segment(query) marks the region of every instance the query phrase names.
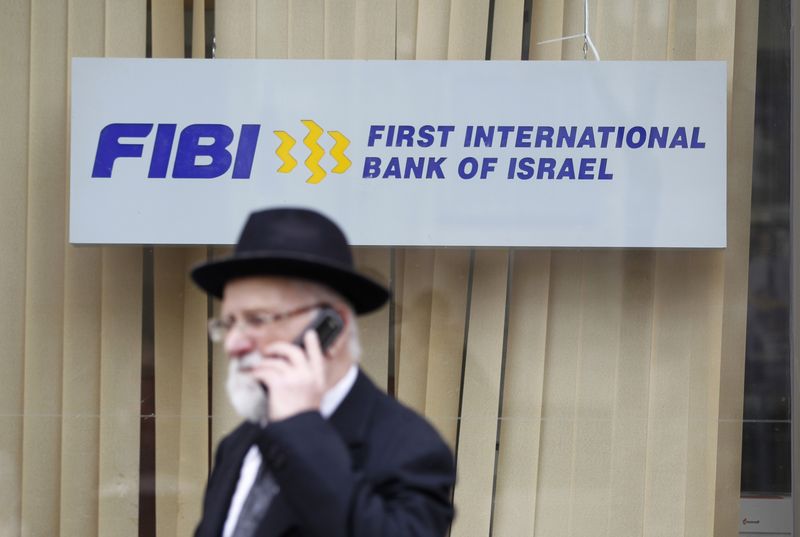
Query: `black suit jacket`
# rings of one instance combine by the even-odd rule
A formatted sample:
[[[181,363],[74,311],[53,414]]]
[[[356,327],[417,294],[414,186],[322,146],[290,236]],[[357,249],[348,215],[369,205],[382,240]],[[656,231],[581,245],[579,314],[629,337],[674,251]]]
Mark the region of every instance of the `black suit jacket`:
[[[219,444],[205,495],[202,517],[195,537],[221,536],[232,495],[235,490],[244,456],[252,444],[257,442],[280,488],[256,534],[268,537],[444,537],[453,517],[450,497],[455,478],[452,454],[435,430],[422,418],[378,389],[363,373],[359,372],[355,385],[328,421],[317,412],[306,412],[261,428],[249,423],[242,424]]]

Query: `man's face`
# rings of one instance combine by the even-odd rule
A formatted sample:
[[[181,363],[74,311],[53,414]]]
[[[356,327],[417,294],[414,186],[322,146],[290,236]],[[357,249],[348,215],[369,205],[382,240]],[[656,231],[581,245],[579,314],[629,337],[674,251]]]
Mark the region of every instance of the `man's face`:
[[[263,420],[267,410],[267,399],[265,391],[250,374],[250,369],[261,360],[282,360],[280,356],[271,356],[263,350],[276,342],[290,342],[300,335],[319,310],[311,307],[326,302],[314,292],[315,286],[282,277],[259,277],[238,278],[226,284],[221,307],[221,319],[234,322],[223,341],[224,349],[230,360],[227,390],[232,403],[239,414],[252,422]],[[282,318],[273,322],[262,323],[258,321],[274,315],[305,309],[310,308],[300,313]],[[334,369],[339,360],[334,357],[325,361],[326,369]],[[339,341],[334,347],[342,348]]]
[[[233,319],[240,323],[229,331],[224,341],[224,350],[231,359],[238,359],[256,350],[262,350],[275,341],[292,341],[297,337],[314,317],[316,310],[310,309],[302,313],[258,326],[252,324],[259,316],[281,314],[319,304],[323,302],[311,292],[308,287],[288,278],[276,277],[250,277],[231,281],[225,287],[221,311],[221,319]]]

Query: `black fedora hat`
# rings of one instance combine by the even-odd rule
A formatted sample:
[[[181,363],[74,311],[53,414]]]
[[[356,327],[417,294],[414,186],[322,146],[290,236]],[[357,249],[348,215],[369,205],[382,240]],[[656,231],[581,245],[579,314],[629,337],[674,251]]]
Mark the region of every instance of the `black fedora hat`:
[[[276,208],[251,213],[240,235],[233,254],[228,257],[202,264],[192,269],[191,276],[197,285],[214,296],[221,298],[226,283],[237,278],[259,275],[275,275],[299,278],[321,283],[337,292],[350,302],[357,313],[366,313],[379,308],[388,300],[389,292],[384,286],[357,272],[354,268],[350,247],[342,231],[333,221],[316,211],[300,208]]]

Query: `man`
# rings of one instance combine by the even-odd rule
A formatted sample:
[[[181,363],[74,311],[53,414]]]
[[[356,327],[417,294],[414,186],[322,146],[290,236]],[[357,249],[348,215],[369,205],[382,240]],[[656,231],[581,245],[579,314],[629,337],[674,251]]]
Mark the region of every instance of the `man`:
[[[423,419],[376,388],[357,367],[360,351],[355,315],[377,310],[388,300],[388,290],[354,270],[349,246],[341,230],[322,214],[302,209],[274,209],[251,213],[232,256],[194,268],[192,278],[203,289],[222,300],[221,318],[208,322],[211,338],[222,343],[231,360],[227,387],[231,403],[246,421],[220,443],[207,487],[202,517],[195,536],[249,537],[255,535],[277,537],[443,537],[453,517],[450,495],[454,480],[453,455],[432,427]],[[327,306],[341,318],[342,330],[324,351],[315,331],[305,328]]]

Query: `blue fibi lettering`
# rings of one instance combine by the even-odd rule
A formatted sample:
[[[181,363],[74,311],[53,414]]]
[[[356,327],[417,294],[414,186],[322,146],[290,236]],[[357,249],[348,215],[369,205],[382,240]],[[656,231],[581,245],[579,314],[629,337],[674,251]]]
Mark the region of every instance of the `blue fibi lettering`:
[[[148,174],[148,178],[165,178],[170,160],[170,156],[177,125],[175,124],[159,124],[157,128],[150,168]]]
[[[144,144],[138,143],[121,143],[119,138],[145,138],[151,132],[153,125],[146,123],[113,123],[103,128],[99,137],[97,151],[92,173],[92,177],[99,178],[110,178],[112,173],[114,163],[117,158],[124,157],[141,158]]]
[[[245,124],[241,126],[235,156],[228,149],[234,138],[233,130],[229,126],[220,124],[194,124],[186,127],[181,131],[175,153],[171,177],[205,179],[218,177],[226,173],[233,163],[232,179],[248,179],[251,173],[260,129],[259,124]],[[154,125],[149,123],[112,123],[103,128],[100,134],[92,174],[94,178],[111,178],[116,159],[124,157],[142,158],[144,144],[140,141],[120,141],[126,138],[147,138],[153,130]],[[167,178],[175,140],[177,124],[157,124],[147,177],[157,179]]]
[[[178,145],[172,176],[176,178],[213,178],[218,177],[225,173],[231,165],[232,157],[227,148],[233,140],[233,131],[228,126],[219,124],[194,124],[186,127],[181,133]],[[197,164],[197,157],[210,157],[210,162],[203,164]],[[211,143],[201,144],[201,140],[211,140]]]

